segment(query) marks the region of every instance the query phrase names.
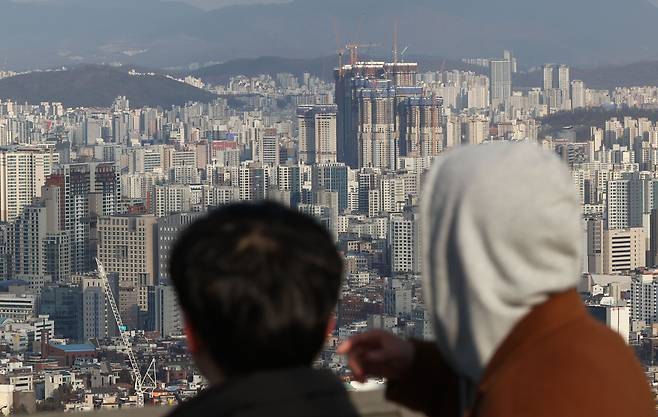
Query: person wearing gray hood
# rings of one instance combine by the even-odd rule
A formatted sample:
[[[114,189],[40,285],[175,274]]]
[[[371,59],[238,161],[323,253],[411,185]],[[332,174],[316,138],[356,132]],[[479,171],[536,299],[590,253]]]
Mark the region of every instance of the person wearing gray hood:
[[[589,316],[576,290],[581,270],[581,223],[579,201],[568,170],[556,156],[534,144],[498,143],[463,148],[447,153],[434,164],[423,192],[421,206],[424,299],[435,329],[436,342],[407,341],[385,332],[371,332],[357,335],[339,347],[339,353],[346,354],[355,378],[362,381],[369,376],[388,378],[387,398],[431,416],[508,417],[572,416],[585,417],[656,417],[653,398],[641,366],[621,338]]]

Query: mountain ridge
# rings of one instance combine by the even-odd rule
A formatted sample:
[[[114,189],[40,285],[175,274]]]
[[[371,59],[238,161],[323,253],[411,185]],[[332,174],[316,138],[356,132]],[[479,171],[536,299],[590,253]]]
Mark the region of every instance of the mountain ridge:
[[[81,65],[62,70],[37,71],[0,80],[0,98],[35,104],[44,101],[64,103],[67,107],[108,107],[118,95],[126,95],[135,107],[150,106],[169,107],[173,105],[181,105],[189,101],[209,102],[218,96],[211,93],[172,79],[168,75],[179,77],[192,75],[211,83],[226,82],[232,76],[240,74],[250,76],[288,72],[300,77],[305,71],[331,82],[337,59],[334,55],[310,59],[293,59],[277,57],[265,57],[235,60],[186,73],[174,73],[135,66],[116,67],[90,64]],[[658,86],[658,61],[635,63],[623,66],[608,66],[595,69],[572,68],[572,79],[582,79],[588,88],[603,89],[637,86]],[[484,74],[489,73],[486,68],[466,64],[462,62],[438,57],[419,57],[409,56],[407,61],[419,61],[421,72],[456,69]],[[541,71],[514,75],[514,89],[541,87]],[[151,76],[140,76],[128,75],[131,68],[140,73],[155,73]]]
[[[328,81],[333,80],[333,70],[337,65],[337,56],[328,56],[318,58],[302,59],[298,58],[264,57],[234,60],[193,71],[189,74],[211,83],[226,83],[232,76],[239,75],[254,76],[262,74],[272,75],[283,72],[287,72],[299,77],[306,71]],[[637,62],[624,65],[610,65],[594,68],[571,68],[571,80],[579,79],[585,82],[587,88],[602,89],[614,89],[615,87],[658,86],[658,60]],[[463,62],[439,57],[421,56],[409,56],[407,61],[419,62],[419,72],[437,71],[441,69],[468,71],[488,75],[488,68],[467,64]],[[542,70],[515,74],[513,78],[513,86],[520,89],[542,87]],[[375,60],[385,60],[385,57],[370,57]]]
[[[129,75],[127,68],[117,68],[95,65],[83,65],[72,69],[34,72],[18,75],[0,80],[0,100],[11,99],[15,101],[36,104],[46,101],[63,103],[66,107],[109,107],[117,96],[126,96],[134,107],[150,106],[167,108],[173,105],[182,105],[189,101],[209,102],[216,98],[216,95],[162,75]]]

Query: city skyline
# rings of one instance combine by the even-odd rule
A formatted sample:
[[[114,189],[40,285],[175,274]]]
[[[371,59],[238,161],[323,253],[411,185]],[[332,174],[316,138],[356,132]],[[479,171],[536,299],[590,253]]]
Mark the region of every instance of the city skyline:
[[[555,155],[551,163],[571,174],[561,179],[573,186],[573,205],[580,210],[579,230],[571,230],[570,245],[580,249],[577,300],[634,351],[655,391],[658,325],[658,82],[635,83],[624,68],[608,65],[638,58],[657,59],[639,40],[621,58],[614,41],[595,48],[584,41],[556,54],[556,45],[575,34],[563,27],[588,9],[573,5],[573,14],[555,23],[559,36],[548,45],[526,18],[519,27],[530,34],[527,44],[513,39],[504,43],[490,24],[532,12],[515,1],[504,1],[499,14],[481,22],[490,7],[476,1],[468,19],[451,22],[446,31],[471,21],[470,29],[433,42],[422,22],[450,20],[466,10],[454,1],[434,7],[429,0],[417,0],[403,6],[387,0],[363,19],[357,6],[338,8],[317,0],[299,0],[285,4],[239,7],[207,12],[181,4],[162,5],[157,1],[82,4],[77,0],[11,3],[0,0],[0,7],[15,13],[61,13],[52,56],[38,54],[49,46],[36,32],[22,43],[1,35],[23,33],[12,21],[0,29],[0,57],[25,58],[24,65],[0,70],[0,409],[85,411],[151,405],[171,406],[196,395],[213,384],[193,362],[185,313],[172,283],[178,269],[169,270],[174,247],[183,230],[209,212],[231,203],[272,201],[316,219],[344,262],[343,280],[335,313],[336,323],[312,365],[335,373],[352,390],[360,387],[338,345],[365,331],[382,330],[407,338],[430,341],[438,335],[423,287],[426,224],[421,216],[424,188],[435,162],[464,146],[483,151],[500,143],[533,144]],[[327,56],[324,60],[279,61],[271,57],[198,69],[203,64],[253,53],[302,32],[310,38],[288,43],[271,52],[297,51],[286,56]],[[493,36],[486,47],[457,48],[457,34],[466,42],[482,38],[482,32]],[[136,64],[149,61],[159,68],[176,67],[185,71],[148,70]],[[427,51],[451,58],[414,60]],[[119,24],[112,17],[132,8],[136,11]],[[537,184],[524,197],[544,195],[543,184]],[[463,265],[482,261],[464,249]],[[482,175],[481,166],[462,166],[464,172]],[[482,190],[482,209],[496,197]],[[607,64],[601,69],[577,67],[584,62]],[[581,49],[602,59],[596,62],[577,54]],[[635,64],[638,73],[652,72],[650,64]],[[653,31],[636,22],[636,36]],[[652,10],[633,2],[632,14]],[[235,29],[235,42],[218,41]],[[252,28],[258,28],[251,40],[239,36]],[[164,20],[142,18],[155,10]],[[368,20],[391,23],[374,29]],[[67,18],[78,22],[80,27],[66,28]],[[290,32],[282,23],[297,20]],[[557,260],[541,259],[547,267]]]

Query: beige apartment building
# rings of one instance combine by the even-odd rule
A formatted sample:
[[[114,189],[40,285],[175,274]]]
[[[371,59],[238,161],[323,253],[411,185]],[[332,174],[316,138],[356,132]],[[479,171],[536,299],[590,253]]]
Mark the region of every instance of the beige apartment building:
[[[106,271],[119,273],[119,286],[129,287],[150,286],[154,285],[156,279],[157,241],[156,234],[157,217],[149,215],[139,216],[121,215],[119,216],[103,216],[98,219],[98,257],[105,267]]]
[[[610,274],[633,270],[646,266],[646,249],[645,234],[642,228],[603,230],[601,244],[602,269],[601,273],[606,274]]]

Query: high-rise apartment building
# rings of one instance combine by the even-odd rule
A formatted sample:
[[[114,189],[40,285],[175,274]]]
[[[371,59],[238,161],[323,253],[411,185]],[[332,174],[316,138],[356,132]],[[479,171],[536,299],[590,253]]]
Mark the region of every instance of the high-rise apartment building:
[[[98,219],[98,257],[108,272],[116,273],[119,281],[118,306],[126,325],[130,328],[140,328],[141,318],[147,316],[141,312],[148,312],[148,287],[155,285],[155,281],[157,254],[156,217],[148,215],[103,216]]]
[[[649,218],[649,244],[647,256],[647,267],[658,267],[658,207],[651,210]]]
[[[395,168],[397,130],[396,129],[396,117],[398,98],[421,93],[421,89],[416,87],[418,63],[353,62],[335,70],[335,102],[338,108],[337,119],[337,161],[345,163],[352,168],[367,167]]]
[[[0,281],[12,279],[13,273],[13,257],[12,253],[13,247],[13,241],[14,231],[13,224],[9,223],[0,223]]]
[[[162,147],[152,147],[148,148],[143,148],[131,149],[129,156],[129,169],[131,173],[150,173],[158,170],[160,171],[164,171],[164,151]]]
[[[481,117],[472,117],[465,121],[464,125],[465,129],[465,133],[463,143],[469,145],[477,145],[482,143],[489,138],[489,122],[486,118],[479,116]]]
[[[651,274],[637,274],[632,277],[631,286],[631,308],[630,315],[632,321],[643,321],[648,324],[652,324],[658,322],[658,277]]]
[[[516,74],[518,71],[518,62],[511,51],[509,50],[505,50],[503,54],[503,59],[508,61],[511,62],[511,67],[512,73]]]
[[[257,201],[266,199],[268,194],[269,180],[268,170],[259,163],[242,164],[239,168],[239,198],[243,201]]]
[[[608,181],[607,188],[607,203],[606,207],[607,225],[607,229],[621,229],[643,227],[644,198],[644,189],[642,180],[636,178],[627,180],[614,180]]]
[[[407,194],[407,183],[404,176],[393,174],[387,174],[380,177],[378,192],[378,194],[380,201],[379,205],[383,213],[392,213],[401,212],[406,204]]]
[[[333,163],[337,161],[337,106],[333,105],[331,106],[303,106],[298,108],[297,114],[299,137],[298,143],[299,149],[299,161],[307,164],[324,163]]]
[[[602,252],[603,274],[609,274],[631,271],[646,266],[646,240],[643,228],[631,228],[629,229],[603,230],[601,248]]]
[[[116,333],[116,324],[114,320],[103,290],[104,283],[101,279],[93,277],[83,277],[80,282],[82,294],[82,338],[85,342],[91,339],[101,339],[106,338]],[[116,285],[116,274],[109,274],[108,278],[113,288],[113,295],[116,301],[118,290],[118,285]]]
[[[490,98],[491,96],[492,106],[497,107],[507,102],[512,95],[512,63],[507,60],[492,60],[490,63],[491,91]]]
[[[356,103],[358,107],[357,132],[358,156],[358,167],[373,167],[387,169],[394,169],[396,163],[398,134],[397,130],[396,107],[397,92],[391,81],[385,80],[367,81],[356,93]]]
[[[65,164],[54,174],[49,177],[45,184],[50,188],[59,188],[60,208],[58,213],[61,229],[67,233],[71,246],[70,254],[71,258],[70,266],[72,273],[84,273],[95,269],[93,258],[95,253],[96,245],[91,232],[96,226],[96,220],[98,216],[109,216],[117,212],[121,198],[120,173],[114,163],[84,163],[80,164]]]
[[[183,316],[174,287],[166,285],[159,285],[154,288],[154,325],[155,329],[162,337],[177,336],[182,334],[183,328]]]
[[[119,215],[115,216],[103,216],[98,219],[98,257],[108,272],[118,273],[120,286],[129,285],[134,287],[154,285],[155,281],[157,246],[156,230],[157,220],[155,216],[146,215],[140,216]]]
[[[370,209],[370,200],[372,196],[371,192],[379,187],[378,180],[380,172],[371,168],[364,168],[357,173],[358,189],[358,211],[363,214],[369,213]]]
[[[24,207],[22,214],[14,224],[13,249],[14,276],[30,282],[31,287],[39,286],[38,279],[45,279],[43,243],[45,240],[47,232],[47,218],[45,205],[37,204]]]
[[[399,154],[402,156],[421,157],[434,156],[439,154],[444,148],[445,139],[442,120],[443,114],[442,110],[443,102],[441,98],[431,97],[409,97],[403,99],[399,105],[399,133],[400,137],[399,146]]]
[[[341,163],[336,163],[332,164],[319,164],[312,167],[312,189],[315,191],[323,191],[336,192],[338,195],[338,207],[339,211],[346,210],[348,203],[348,169],[346,165]]]
[[[462,144],[462,124],[458,117],[451,115],[446,118],[445,125],[445,144],[446,148],[451,148],[459,146]]]
[[[42,197],[34,200],[32,204],[25,207],[20,215],[12,225],[11,236],[7,238],[11,247],[11,257],[13,261],[12,276],[22,279],[30,283],[31,289],[38,294],[46,283],[53,281],[58,282],[66,280],[71,274],[70,235],[64,230],[60,215],[62,210],[61,201],[61,195],[58,187],[43,187]]]
[[[70,339],[76,342],[83,342],[83,326],[82,289],[80,285],[74,284],[54,284],[46,286],[42,289],[38,310],[40,314],[47,314],[55,323],[55,336]]]
[[[157,219],[157,254],[158,258],[156,274],[156,284],[168,284],[170,279],[169,270],[170,254],[179,235],[184,229],[203,215],[203,213],[194,212],[190,213],[178,213],[163,217]]]
[[[582,80],[575,80],[571,82],[571,92],[572,108],[575,109],[582,108],[586,106],[585,97],[585,86]]]
[[[564,100],[570,100],[570,89],[571,85],[570,74],[570,68],[565,65],[560,65],[558,72],[558,88],[562,91],[562,95]]]
[[[409,212],[400,214],[397,213],[390,216],[389,229],[389,244],[391,273],[394,275],[398,274],[419,273],[421,268],[420,253],[420,227],[418,216],[414,213]]]
[[[587,232],[587,256],[588,266],[587,271],[593,274],[601,274],[603,271],[603,252],[602,247],[603,243],[604,221],[601,217],[597,216],[586,220]]]
[[[189,185],[174,184],[164,185],[156,185],[151,188],[150,196],[151,212],[158,217],[166,216],[172,213],[191,211],[192,205],[192,191]]]
[[[543,67],[543,90],[546,91],[554,89],[554,67],[552,64],[548,64]]]
[[[33,198],[41,196],[41,189],[45,183],[47,178],[51,173],[55,164],[59,163],[59,157],[57,153],[36,149],[25,149],[0,150],[0,221],[11,222],[18,218],[23,208],[32,203]]]
[[[289,197],[290,206],[294,207],[301,202],[302,196],[302,171],[299,165],[280,165],[276,171],[276,189],[280,192],[289,193]]]
[[[262,163],[263,165],[276,166],[280,164],[280,155],[278,134],[276,129],[271,128],[259,131],[259,134],[256,141],[254,141],[255,148],[254,151],[254,161]]]

